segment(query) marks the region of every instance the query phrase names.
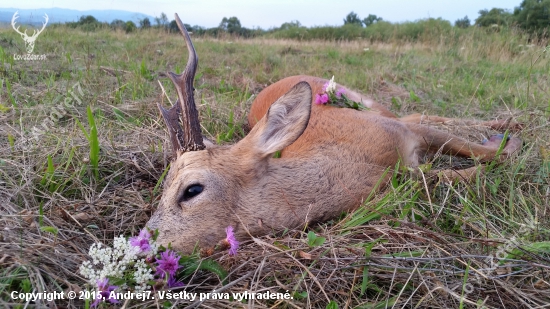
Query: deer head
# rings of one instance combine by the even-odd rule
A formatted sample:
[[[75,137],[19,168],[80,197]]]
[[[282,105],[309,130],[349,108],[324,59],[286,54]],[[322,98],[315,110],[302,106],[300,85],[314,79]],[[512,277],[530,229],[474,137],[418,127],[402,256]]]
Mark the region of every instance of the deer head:
[[[19,18],[18,14],[18,10],[13,15],[11,23],[13,29],[18,33],[19,33],[25,42],[26,50],[28,54],[32,53],[34,48],[34,43],[39,34],[44,30],[48,22],[49,18],[47,14],[46,13],[44,17],[45,21],[41,29],[39,30],[33,30],[33,34],[30,36],[27,35],[27,30],[23,31],[25,32],[20,32],[19,29],[20,26],[15,27],[16,19]]]
[[[179,100],[168,110],[158,105],[168,129],[173,150],[176,152],[176,159],[172,163],[164,184],[164,191],[158,208],[146,225],[150,228],[159,230],[159,242],[164,245],[171,243],[172,248],[189,253],[197,243],[201,247],[212,247],[219,241],[225,238],[225,227],[232,225],[238,238],[257,233],[262,227],[258,220],[263,220],[266,227],[294,226],[298,224],[289,219],[288,212],[277,213],[269,204],[271,184],[278,177],[286,178],[291,177],[293,172],[289,165],[301,163],[274,164],[273,154],[294,142],[303,132],[308,124],[311,108],[311,89],[308,83],[304,82],[299,83],[272,105],[265,117],[260,120],[246,137],[233,146],[218,146],[203,142],[193,95],[193,81],[198,59],[189,35],[176,13],[175,19],[186,42],[189,55],[186,69],[180,76],[170,72],[168,75],[176,87]],[[300,196],[299,192],[287,192],[289,197]],[[282,169],[291,173],[277,173]]]

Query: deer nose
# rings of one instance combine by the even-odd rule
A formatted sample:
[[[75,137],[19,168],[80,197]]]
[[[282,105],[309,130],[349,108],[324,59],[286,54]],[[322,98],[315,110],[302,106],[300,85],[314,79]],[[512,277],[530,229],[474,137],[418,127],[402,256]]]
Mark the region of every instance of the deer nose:
[[[156,214],[153,214],[153,215],[149,220],[146,225],[146,227],[150,229],[150,230],[154,230],[158,229],[160,224],[159,223],[160,220]]]

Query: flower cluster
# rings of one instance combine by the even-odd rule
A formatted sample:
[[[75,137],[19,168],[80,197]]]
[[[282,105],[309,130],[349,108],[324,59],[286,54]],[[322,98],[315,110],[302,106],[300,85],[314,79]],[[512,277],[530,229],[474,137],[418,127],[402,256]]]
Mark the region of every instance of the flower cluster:
[[[363,105],[351,100],[344,95],[345,91],[342,87],[337,89],[337,85],[334,81],[334,75],[328,82],[324,84],[322,93],[316,94],[315,99],[316,104],[326,105],[327,104],[338,107],[352,108],[357,110],[366,109]]]
[[[137,259],[140,252],[139,247],[132,246],[122,235],[114,239],[113,248],[105,247],[100,243],[96,243],[91,246],[89,250],[89,254],[93,261],[84,261],[80,268],[80,273],[86,277],[92,283],[108,277],[121,277],[129,265]],[[100,269],[95,269],[100,266],[104,266]]]
[[[144,291],[151,288],[155,278],[151,268],[145,260],[152,260],[159,250],[159,247],[154,240],[150,231],[143,229],[138,236],[127,239],[122,236],[115,237],[112,248],[99,243],[92,244],[88,253],[92,261],[84,261],[80,267],[80,274],[87,278],[89,282],[101,296],[92,303],[92,307],[96,307],[102,300],[107,300],[111,303],[118,303],[117,299],[111,296],[111,292],[121,289],[124,290],[130,288],[137,292]],[[109,285],[109,281],[121,282],[121,286],[113,285]]]
[[[335,99],[341,99],[344,92],[343,88],[336,89],[337,85],[334,81],[334,76],[333,76],[330,81],[324,84],[323,89],[323,93],[319,94],[316,94],[315,104],[325,104],[329,103]]]
[[[89,250],[91,261],[84,261],[80,267],[79,271],[100,296],[92,303],[92,307],[96,307],[103,301],[107,301],[113,304],[119,303],[112,292],[119,290],[132,290],[136,292],[143,292],[153,287],[158,288],[166,287],[171,288],[184,286],[183,282],[177,280],[181,268],[180,263],[181,256],[174,251],[160,247],[156,242],[156,234],[144,228],[137,236],[127,239],[122,236],[115,237],[112,248],[99,243],[92,244]],[[233,227],[229,226],[226,230],[226,238],[222,241],[228,245],[230,255],[236,255],[239,244],[233,233]]]

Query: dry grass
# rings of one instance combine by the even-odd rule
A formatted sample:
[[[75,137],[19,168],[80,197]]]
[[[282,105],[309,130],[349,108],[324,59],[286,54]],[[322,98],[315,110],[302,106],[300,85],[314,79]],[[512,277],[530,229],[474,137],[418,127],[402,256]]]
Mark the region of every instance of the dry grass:
[[[197,82],[197,98],[205,134],[221,142],[233,142],[246,134],[241,128],[253,96],[270,83],[294,73],[336,77],[339,82],[372,95],[401,115],[415,112],[488,120],[512,117],[527,124],[519,136],[527,143],[522,153],[505,164],[492,166],[472,183],[448,184],[401,175],[384,191],[359,207],[357,213],[343,214],[341,219],[300,230],[291,230],[245,241],[235,259],[221,253],[211,256],[231,273],[226,286],[212,273],[199,272],[187,281],[187,292],[289,291],[295,299],[275,301],[248,300],[248,304],[217,300],[191,304],[200,308],[324,308],[333,300],[342,308],[447,308],[451,307],[492,308],[534,308],[547,306],[550,299],[550,232],[549,141],[550,96],[547,75],[550,70],[548,53],[536,62],[529,77],[528,70],[540,50],[516,51],[497,42],[478,42],[466,36],[455,46],[433,43],[299,42],[269,39],[237,40],[196,39],[196,44],[201,62]],[[48,51],[48,63],[2,62],[3,91],[0,95],[0,275],[0,304],[7,308],[41,305],[11,300],[9,292],[24,290],[27,279],[32,291],[84,290],[86,281],[77,271],[93,242],[110,243],[114,235],[135,235],[154,211],[160,197],[159,180],[169,161],[164,126],[153,103],[163,100],[155,80],[160,77],[165,88],[174,97],[170,84],[159,72],[183,68],[180,38],[151,32],[128,35],[108,32],[87,34],[59,27],[41,37],[38,47]],[[28,132],[48,115],[55,97],[65,97],[68,88],[78,81],[84,90],[83,105],[73,109],[37,141]],[[86,125],[86,105],[92,106],[98,127],[100,148],[100,179],[92,177],[89,161],[89,144],[75,120]],[[460,123],[439,127],[475,141],[496,133],[486,129]],[[476,162],[441,156],[426,159],[438,166],[471,166]],[[22,48],[12,32],[0,31],[15,42],[0,41],[7,56]],[[125,308],[164,307],[163,302],[128,302]],[[83,302],[61,301],[49,304],[51,308],[81,308]],[[321,246],[308,246],[307,231],[327,239]],[[55,171],[46,182],[48,155],[54,161]],[[491,265],[490,258],[503,248],[507,256]],[[232,127],[238,128],[232,136],[223,135]],[[173,302],[179,308],[190,304]],[[143,59],[146,72],[139,67]],[[234,123],[227,121],[233,112]]]

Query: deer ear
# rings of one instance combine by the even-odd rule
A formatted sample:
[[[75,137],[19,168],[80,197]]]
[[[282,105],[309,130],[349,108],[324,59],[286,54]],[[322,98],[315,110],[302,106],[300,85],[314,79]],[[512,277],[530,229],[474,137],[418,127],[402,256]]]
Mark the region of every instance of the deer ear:
[[[203,142],[206,148],[207,149],[211,149],[217,147],[217,145],[212,141],[205,136],[203,136]]]
[[[252,146],[257,153],[262,157],[270,156],[276,152],[281,150],[290,145],[300,137],[308,125],[311,109],[312,91],[310,85],[306,82],[301,82],[297,84],[284,95],[271,105],[267,113],[253,129],[247,137],[252,141]]]

